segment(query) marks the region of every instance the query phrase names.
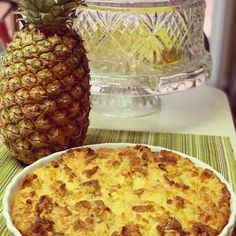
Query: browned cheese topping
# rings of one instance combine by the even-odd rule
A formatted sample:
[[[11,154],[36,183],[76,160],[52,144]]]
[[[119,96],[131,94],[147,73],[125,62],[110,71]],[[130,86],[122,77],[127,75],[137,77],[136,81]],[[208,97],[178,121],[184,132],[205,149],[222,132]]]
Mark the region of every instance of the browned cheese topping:
[[[212,171],[198,168],[189,160],[169,151],[152,152],[148,147],[137,145],[136,147],[116,148],[102,148],[95,150],[88,148],[82,148],[70,150],[58,159],[38,169],[26,176],[19,191],[16,196],[12,210],[12,216],[14,224],[24,236],[166,236],[215,236],[219,234],[227,223],[230,213],[230,195],[226,187]]]

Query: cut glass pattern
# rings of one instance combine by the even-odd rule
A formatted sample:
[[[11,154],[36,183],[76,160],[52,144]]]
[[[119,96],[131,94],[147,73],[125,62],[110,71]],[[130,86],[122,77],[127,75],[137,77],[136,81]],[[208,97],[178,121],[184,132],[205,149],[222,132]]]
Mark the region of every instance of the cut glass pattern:
[[[211,59],[204,46],[204,38],[203,29],[205,5],[205,0],[183,1],[172,1],[172,5],[168,0],[168,4],[157,7],[157,3],[153,0],[147,7],[143,7],[141,2],[137,5],[134,4],[128,7],[124,4],[113,6],[94,4],[78,10],[75,28],[84,40],[90,62],[90,66],[92,79],[92,92],[94,104],[98,105],[106,99],[105,95],[111,96],[108,100],[106,105],[112,101],[112,107],[116,102],[118,96],[123,96],[122,107],[126,102],[125,97],[128,99],[132,98],[127,104],[132,104],[133,98],[137,98],[138,96],[156,99],[157,95],[173,92],[195,86],[202,83],[210,76],[211,64]],[[137,103],[130,107],[132,109],[136,109]],[[148,106],[144,104],[143,107]]]

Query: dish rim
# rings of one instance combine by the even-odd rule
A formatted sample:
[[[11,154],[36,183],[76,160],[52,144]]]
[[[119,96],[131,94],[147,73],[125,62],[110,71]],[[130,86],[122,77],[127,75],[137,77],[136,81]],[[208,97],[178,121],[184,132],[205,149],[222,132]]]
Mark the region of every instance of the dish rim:
[[[217,171],[212,167],[208,164],[194,157],[188,155],[184,153],[170,149],[162,147],[145,144],[123,143],[102,143],[98,144],[93,144],[76,147],[57,152],[51,154],[45,157],[38,160],[25,168],[13,177],[13,178],[6,188],[3,198],[2,202],[3,206],[3,210],[2,213],[9,233],[15,236],[23,236],[17,229],[14,225],[11,218],[11,205],[13,200],[16,193],[20,188],[24,178],[28,173],[33,171],[38,168],[39,168],[52,161],[58,159],[61,155],[69,150],[82,148],[89,147],[93,149],[104,148],[120,148],[129,146],[133,147],[137,145],[141,145],[149,147],[153,151],[159,151],[164,150],[171,151],[181,156],[190,160],[198,167],[211,170],[221,181],[221,182],[225,184],[231,196],[230,205],[230,216],[227,224],[222,231],[218,236],[226,236],[231,235],[235,225],[236,217],[236,195],[233,189],[229,183],[222,174]]]

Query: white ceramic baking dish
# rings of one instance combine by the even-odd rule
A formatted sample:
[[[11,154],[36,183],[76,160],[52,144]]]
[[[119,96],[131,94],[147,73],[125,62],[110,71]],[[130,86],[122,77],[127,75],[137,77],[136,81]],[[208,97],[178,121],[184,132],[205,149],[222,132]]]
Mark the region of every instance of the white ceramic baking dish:
[[[66,151],[57,152],[35,162],[27,167],[14,177],[13,179],[6,189],[5,194],[3,198],[3,215],[6,221],[6,224],[10,234],[16,236],[21,236],[21,233],[15,228],[11,219],[11,207],[15,196],[17,192],[21,186],[23,180],[26,174],[33,171],[38,168],[53,160],[59,159],[60,155],[66,152]],[[231,195],[231,202],[230,206],[231,212],[230,217],[228,223],[224,228],[220,235],[221,236],[232,236],[235,223],[236,219],[236,196],[231,186],[222,175],[215,170],[207,164],[195,158],[173,150],[170,150],[182,156],[191,160],[196,166],[213,171],[227,187]],[[133,146],[137,144],[123,143],[106,143],[102,144],[89,145],[87,147],[94,149],[105,147],[109,148]],[[143,144],[149,147],[152,151],[169,150],[165,148],[147,145]]]

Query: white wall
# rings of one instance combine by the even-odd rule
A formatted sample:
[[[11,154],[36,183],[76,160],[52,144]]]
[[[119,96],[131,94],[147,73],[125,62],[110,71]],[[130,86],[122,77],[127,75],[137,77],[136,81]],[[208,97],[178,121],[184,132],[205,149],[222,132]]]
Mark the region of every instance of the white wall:
[[[209,84],[223,89],[228,80],[227,75],[228,60],[229,60],[228,56],[231,49],[230,49],[229,45],[230,36],[232,28],[233,4],[233,0],[214,0],[213,14],[211,32],[210,40],[211,56],[212,54],[213,65],[212,78],[208,82]]]

